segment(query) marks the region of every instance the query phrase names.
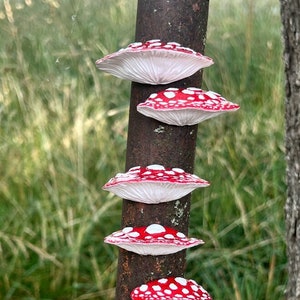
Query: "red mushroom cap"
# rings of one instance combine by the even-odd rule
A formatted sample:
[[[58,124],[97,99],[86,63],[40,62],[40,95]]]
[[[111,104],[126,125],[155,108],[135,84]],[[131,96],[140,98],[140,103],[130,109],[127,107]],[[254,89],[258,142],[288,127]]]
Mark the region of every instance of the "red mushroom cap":
[[[116,245],[128,251],[134,252],[141,255],[166,255],[178,252],[185,249],[205,243],[202,240],[194,238],[188,238],[182,233],[172,228],[163,226],[159,224],[152,224],[146,227],[126,227],[121,230],[117,231],[106,237],[104,241],[107,243]]]
[[[154,204],[176,200],[186,195],[197,188],[209,186],[209,182],[193,174],[187,173],[183,170],[179,168],[165,168],[160,165],[150,165],[146,167],[141,167],[139,166],[131,168],[128,172],[118,174],[107,182],[103,187],[103,189],[111,192],[122,198],[138,202],[150,204]]]
[[[189,48],[182,47],[180,44],[174,42],[164,43],[157,39],[155,40],[150,40],[144,43],[136,42],[129,45],[126,49],[121,49],[117,52],[108,55],[96,61],[97,68],[104,71],[112,74],[120,78],[146,84],[151,84],[155,85],[160,84],[165,84],[179,80],[192,75],[200,69],[212,65],[214,60],[197,52]]]
[[[239,109],[239,105],[228,101],[220,95],[214,92],[190,87],[191,88],[169,88],[157,93],[151,94],[145,102],[141,103],[137,106],[137,110],[141,113],[149,117],[151,117],[167,124],[180,126],[197,124],[205,120],[219,115],[225,112],[235,111]]]
[[[184,278],[180,277],[170,277],[156,280],[140,286],[134,289],[131,293],[131,300],[153,300],[157,299],[166,300],[192,300],[190,299],[199,300],[212,300],[211,296],[208,293],[202,286],[198,285],[195,281],[190,279],[188,280]]]

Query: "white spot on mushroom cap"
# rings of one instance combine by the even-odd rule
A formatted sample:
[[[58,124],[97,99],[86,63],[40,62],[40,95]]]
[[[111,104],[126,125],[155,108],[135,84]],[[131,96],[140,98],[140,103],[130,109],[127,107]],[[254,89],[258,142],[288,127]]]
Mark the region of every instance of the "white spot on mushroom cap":
[[[158,285],[153,285],[152,288],[154,291],[160,291],[161,289],[162,288]]]
[[[169,91],[165,92],[164,91],[164,96],[170,99],[175,97],[177,95],[173,92]]]
[[[148,226],[145,231],[150,234],[161,233],[166,231],[164,227],[162,225],[156,224],[152,224]]]
[[[196,292],[200,289],[199,288],[196,284],[192,284],[194,285],[191,285],[191,289]]]
[[[180,277],[176,277],[175,280],[177,282],[183,286],[186,286],[187,284],[187,280],[184,278]]]
[[[178,173],[184,173],[184,170],[180,168],[172,168],[172,170]]]
[[[154,170],[165,170],[164,166],[157,164],[151,164],[153,165],[148,165],[147,169]]]
[[[179,89],[180,88],[175,88],[169,87],[171,88],[166,89],[166,91],[178,91]]]
[[[168,282],[168,279],[166,278],[162,278],[158,280],[159,283],[164,284]]]
[[[176,46],[181,46],[179,43],[175,42],[169,42],[166,44]]]
[[[172,294],[172,291],[167,289],[166,290],[165,288],[164,293],[168,295]]]
[[[175,175],[175,172],[173,171],[166,171],[165,173],[168,175]]]
[[[160,42],[157,42],[149,44],[149,47],[155,47],[160,46],[163,44]]]
[[[128,46],[133,47],[137,47],[142,45],[142,42],[135,42],[133,43],[132,43]],[[124,49],[123,48],[123,50],[124,50]]]
[[[169,286],[169,288],[173,290],[177,290],[179,288],[173,283],[172,282]]]
[[[218,99],[216,98],[220,97],[220,95],[212,91],[207,91],[206,94],[207,95],[213,99]]]
[[[149,98],[151,99],[152,98],[156,98],[157,97],[157,93],[154,93],[150,95]]]
[[[141,167],[140,166],[136,166],[131,168],[128,170],[131,172],[138,172],[139,171]]]
[[[181,294],[177,294],[174,296],[180,299],[182,299],[183,296]]]
[[[178,232],[176,235],[180,238],[185,238],[186,237],[182,232]]]
[[[144,284],[140,286],[140,291],[144,292],[148,290],[148,285],[146,284]]]
[[[123,234],[124,233],[128,233],[132,231],[133,229],[133,227],[126,227],[122,229]]]
[[[128,236],[133,237],[137,237],[141,235],[139,233],[135,231],[136,232],[132,232],[128,233]]]
[[[121,232],[114,232],[112,235],[115,237],[119,237],[125,234],[123,233],[125,232],[119,231]]]
[[[147,171],[143,172],[143,175],[151,175],[153,173],[150,171]]]
[[[183,88],[182,93],[192,95],[196,94],[195,93],[193,90],[189,89],[184,89]]]
[[[175,239],[175,237],[171,234],[167,234],[163,236],[165,237],[163,238],[170,239]]]

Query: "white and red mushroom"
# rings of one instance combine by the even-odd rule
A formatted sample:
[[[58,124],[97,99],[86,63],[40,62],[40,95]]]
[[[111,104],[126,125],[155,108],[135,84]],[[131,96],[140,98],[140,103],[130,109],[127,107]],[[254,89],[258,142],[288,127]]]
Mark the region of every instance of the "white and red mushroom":
[[[152,300],[156,299],[173,300],[192,300],[190,299],[199,300],[212,300],[212,299],[208,292],[201,286],[191,279],[186,279],[182,277],[171,277],[167,278],[163,278],[149,282],[138,287],[134,289],[131,293],[131,300]]]
[[[196,175],[188,173],[180,168],[166,168],[161,165],[150,165],[146,167],[137,166],[129,169],[129,171],[125,173],[119,173],[108,181],[103,187],[104,190],[109,191],[122,198],[129,200],[150,204],[156,204],[176,200],[188,194],[197,188],[209,186],[209,182],[200,178]]]
[[[151,94],[145,102],[141,103],[137,106],[137,110],[144,115],[158,120],[167,124],[180,126],[197,124],[205,120],[219,115],[223,113],[235,111],[239,109],[239,105],[228,101],[217,93],[210,91],[205,91],[201,89],[189,87],[191,88],[169,88],[157,93]]]
[[[129,45],[125,49],[121,49],[117,52],[108,55],[96,61],[97,68],[123,79],[130,80],[136,82],[155,85],[160,84],[165,84],[179,80],[192,75],[199,70],[213,64],[213,60],[210,58],[189,48],[183,47],[179,44],[175,42],[162,43],[158,38],[154,40],[150,40],[144,43],[140,42],[136,42]]]
[[[166,255],[178,252],[184,249],[190,248],[204,243],[201,239],[189,238],[184,234],[172,228],[160,225],[161,224],[152,224],[148,226],[138,227],[126,227],[121,230],[115,232],[108,236],[103,240],[107,243],[112,244],[129,251],[142,255]]]

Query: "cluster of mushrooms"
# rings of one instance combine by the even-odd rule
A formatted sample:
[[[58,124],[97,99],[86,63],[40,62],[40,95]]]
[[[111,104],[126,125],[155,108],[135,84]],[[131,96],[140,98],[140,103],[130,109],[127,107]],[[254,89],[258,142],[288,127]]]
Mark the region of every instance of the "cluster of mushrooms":
[[[140,83],[156,85],[171,83],[190,76],[199,70],[213,64],[213,60],[210,58],[174,42],[165,43],[156,39],[144,43],[138,42],[132,43],[127,47],[96,61],[97,68],[120,78]],[[128,200],[150,204],[156,204],[176,200],[186,195],[197,188],[209,186],[209,182],[174,166],[173,168],[167,168],[158,164],[144,166],[137,166],[130,169],[125,173],[118,173],[103,186],[104,190],[111,192],[120,197]],[[228,101],[220,95],[211,91],[205,91],[199,88],[190,87],[188,88],[169,88],[150,95],[144,102],[137,105],[137,111],[146,116],[167,124],[177,126],[194,125],[225,112],[236,111],[240,106]],[[167,227],[160,224],[146,224],[142,227],[126,227],[107,236],[105,242],[142,255],[168,255],[192,247],[204,244],[201,239],[191,238],[173,228]],[[131,300],[170,299],[178,300],[187,299],[210,300],[212,296],[194,281],[179,277],[168,277],[149,282],[135,288],[131,293]]]

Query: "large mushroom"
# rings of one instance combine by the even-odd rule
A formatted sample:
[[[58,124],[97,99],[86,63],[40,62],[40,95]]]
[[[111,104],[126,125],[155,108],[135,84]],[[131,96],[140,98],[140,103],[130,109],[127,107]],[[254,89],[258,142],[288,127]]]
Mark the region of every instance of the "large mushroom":
[[[182,233],[172,228],[160,225],[161,224],[152,224],[146,227],[126,227],[121,230],[115,232],[105,238],[104,241],[107,243],[115,245],[128,251],[134,252],[141,255],[166,255],[178,252],[185,249],[205,243],[202,240],[194,238],[188,238]]]
[[[144,43],[140,42],[136,42],[129,45],[125,49],[121,49],[117,52],[108,55],[96,61],[97,68],[114,75],[120,78],[130,80],[136,82],[155,85],[162,84],[166,84],[172,82],[191,76],[200,69],[207,67],[213,64],[213,60],[189,48],[183,47],[179,44],[175,42],[162,43],[158,38],[154,40],[150,40]]]
[[[127,173],[119,173],[108,181],[103,187],[103,189],[111,192],[122,198],[129,200],[150,204],[156,204],[176,200],[186,195],[191,192],[196,188],[209,186],[209,182],[195,175],[186,172],[180,168],[166,168],[161,165],[150,165],[146,167],[141,167],[139,166],[131,168]]]
[[[239,105],[228,101],[220,95],[214,92],[191,87],[189,88],[169,88],[157,93],[151,94],[145,102],[141,103],[137,106],[137,110],[144,115],[158,120],[167,124],[180,126],[197,124],[205,120],[219,115],[223,113],[235,111],[239,109]]]
[[[211,296],[208,293],[203,287],[198,284],[193,280],[180,277],[171,277],[167,278],[164,278],[152,281],[142,285],[134,289],[131,293],[131,300],[152,300],[156,299],[171,300],[192,300],[190,299],[199,300],[212,300]]]

